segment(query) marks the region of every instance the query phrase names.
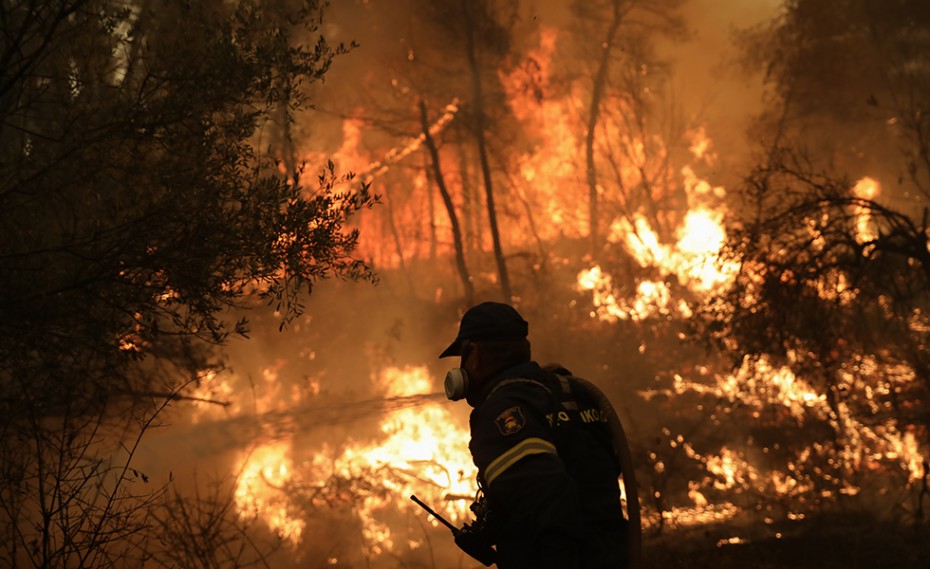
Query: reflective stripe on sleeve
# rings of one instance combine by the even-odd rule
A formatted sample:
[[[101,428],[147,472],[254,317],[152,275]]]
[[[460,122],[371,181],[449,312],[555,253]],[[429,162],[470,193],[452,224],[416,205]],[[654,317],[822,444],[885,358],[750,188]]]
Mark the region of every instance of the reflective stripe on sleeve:
[[[551,443],[543,439],[532,437],[522,441],[499,456],[490,463],[485,472],[485,479],[488,485],[511,466],[524,457],[535,454],[549,453],[557,455],[556,447]]]

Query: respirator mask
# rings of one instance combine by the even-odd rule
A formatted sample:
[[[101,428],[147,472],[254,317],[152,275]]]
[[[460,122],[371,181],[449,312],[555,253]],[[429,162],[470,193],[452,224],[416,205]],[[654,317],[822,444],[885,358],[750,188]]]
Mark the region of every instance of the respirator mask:
[[[444,387],[446,396],[449,400],[456,401],[460,400],[466,397],[469,382],[467,374],[463,368],[454,368],[447,372],[444,382]]]
[[[446,375],[444,382],[444,388],[446,396],[449,400],[456,401],[460,400],[466,397],[469,387],[469,379],[467,373],[462,367],[449,370]],[[461,359],[463,363],[470,352],[471,344],[466,344],[462,351]]]

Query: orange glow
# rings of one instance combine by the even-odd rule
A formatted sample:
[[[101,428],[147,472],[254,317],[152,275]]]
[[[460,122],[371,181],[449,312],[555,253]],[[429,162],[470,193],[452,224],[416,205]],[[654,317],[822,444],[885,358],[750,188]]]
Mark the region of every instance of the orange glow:
[[[417,508],[406,503],[409,494],[416,494],[429,503],[441,514],[453,520],[462,520],[469,511],[464,501],[447,501],[449,496],[473,496],[477,489],[474,485],[476,471],[468,450],[469,433],[450,413],[446,404],[429,403],[419,407],[391,411],[382,417],[380,429],[386,438],[377,442],[350,442],[340,456],[326,466],[346,476],[368,471],[375,472],[388,469],[390,474],[379,481],[388,492],[384,497],[373,494],[362,501],[358,510],[364,526],[363,533],[373,551],[390,550],[395,546],[389,526],[378,521],[379,514],[402,508]],[[403,368],[387,368],[381,378],[381,385],[386,391],[387,398],[431,393],[431,382],[425,367]]]
[[[687,319],[693,314],[687,299],[699,301],[731,284],[738,267],[723,257],[727,234],[726,189],[701,176],[718,160],[713,141],[701,125],[685,134],[690,164],[672,166],[672,150],[656,135],[625,130],[617,116],[631,109],[614,107],[598,127],[599,192],[608,253],[624,252],[643,271],[637,279],[615,280],[604,266],[590,261],[584,269],[562,258],[576,276],[575,288],[591,298],[590,317],[606,322]],[[296,544],[305,526],[290,515],[287,486],[317,485],[333,476],[371,481],[376,488],[361,493],[351,504],[361,524],[365,547],[375,555],[414,545],[391,524],[399,511],[426,517],[406,499],[415,493],[456,524],[466,520],[476,472],[468,450],[468,428],[445,402],[427,402],[416,407],[388,410],[379,419],[377,437],[331,444],[302,463],[293,464],[289,442],[264,445],[242,458],[236,505],[243,516],[254,516]],[[512,178],[498,177],[504,241],[506,251],[542,250],[557,240],[587,238],[589,227],[583,124],[587,84],[552,85],[551,65],[560,45],[557,31],[540,26],[538,47],[499,75],[510,110],[525,132],[527,143],[508,157],[516,162]],[[838,459],[846,469],[873,468],[881,461],[899,464],[912,484],[923,477],[921,448],[916,433],[900,431],[896,424],[866,425],[845,403],[829,404],[826,395],[790,367],[786,365],[747,359],[735,373],[713,375],[703,383],[676,374],[666,396],[697,393],[740,404],[756,419],[771,411],[802,424],[813,419],[832,425],[842,440]],[[441,205],[426,206],[439,195],[421,162],[425,136],[413,136],[387,151],[368,150],[362,119],[344,121],[342,146],[333,156],[341,171],[357,171],[391,205],[356,219],[362,230],[361,254],[381,268],[393,268],[427,253],[426,239],[440,257],[451,252],[451,225]],[[749,488],[778,498],[813,493],[815,486],[803,473],[824,449],[812,447],[795,456],[781,469],[766,468],[754,452],[723,446],[718,452],[699,452],[680,436],[670,441],[702,469],[698,479],[689,481],[687,495],[693,504],[646,515],[647,524],[696,525],[731,519],[740,508],[720,496]],[[478,174],[470,170],[473,148],[448,143],[439,147],[445,181],[464,231],[471,221],[469,264],[487,252],[489,242]],[[376,391],[386,399],[433,393],[435,383],[424,367],[387,368],[373,380]],[[262,370],[266,396],[254,403],[257,412],[286,411],[299,401],[299,392],[284,392],[277,379],[280,360]],[[856,294],[841,274],[829,274],[819,284],[822,297],[846,301]],[[856,235],[861,244],[877,237],[867,208],[854,206]],[[458,116],[459,100],[444,106],[429,131],[439,136]],[[643,187],[643,202],[663,203],[663,197],[676,196],[677,211],[654,212],[631,197]],[[856,197],[869,201],[881,192],[877,181],[864,177],[852,189]],[[499,276],[478,262],[469,265],[476,280],[494,286]],[[196,393],[228,393],[228,386],[210,376]],[[863,357],[855,366],[879,375],[890,371]],[[860,488],[849,484],[836,486],[837,493],[856,495]],[[388,172],[404,159],[412,174]],[[660,177],[643,166],[665,163]],[[877,414],[881,393],[868,396]],[[823,245],[825,237],[813,233],[814,248]],[[914,322],[929,327],[925,317],[915,314]],[[281,235],[276,246],[285,246],[292,237]],[[656,460],[656,474],[671,468]],[[661,392],[641,392],[646,400]],[[740,543],[731,537],[721,544]],[[436,288],[436,303],[444,292]],[[627,104],[611,100],[611,107]]]
[[[735,263],[723,261],[720,256],[728,235],[723,224],[725,211],[721,206],[711,207],[708,202],[724,197],[726,191],[699,178],[691,167],[684,167],[681,172],[690,207],[675,230],[676,243],[664,243],[645,215],[637,213],[628,218],[618,218],[612,222],[608,236],[608,242],[622,244],[641,267],[659,269],[663,279],[674,277],[679,283],[699,295],[716,290],[730,283],[738,268]],[[685,317],[690,316],[690,310],[684,302],[676,304],[672,298],[667,284],[663,282],[639,283],[634,301],[626,301],[620,292],[613,289],[609,275],[604,274],[599,266],[579,273],[577,283],[580,290],[592,291],[597,317],[607,321],[632,318],[639,319],[654,315],[667,315],[673,312]],[[691,149],[697,158],[707,161],[713,160],[713,156],[709,151],[711,142],[700,129],[700,138]]]
[[[542,239],[551,239],[563,235],[574,238],[583,237],[587,224],[587,214],[576,196],[585,191],[579,179],[581,148],[575,111],[577,104],[577,96],[553,97],[549,92],[549,77],[551,61],[557,48],[558,38],[556,31],[542,26],[540,33],[540,46],[528,54],[527,62],[533,61],[532,72],[526,74],[525,67],[518,66],[509,74],[501,74],[501,81],[507,93],[510,108],[536,142],[532,149],[518,156],[518,170],[526,189],[518,188],[535,217],[547,221],[535,228]],[[512,230],[507,237],[517,243],[519,237],[518,232]],[[524,232],[529,227],[520,227]]]
[[[714,383],[691,382],[676,374],[670,395],[690,392],[704,394],[734,402],[759,411],[776,408],[784,409],[800,423],[812,417],[828,422],[842,438],[843,445],[837,456],[841,461],[840,467],[852,470],[877,468],[880,461],[889,461],[908,473],[908,484],[921,480],[923,475],[923,452],[913,432],[901,432],[893,421],[877,426],[866,424],[842,401],[835,404],[835,413],[826,396],[798,377],[787,367],[774,368],[765,358],[752,362],[747,359],[735,374],[716,377]],[[718,490],[728,490],[734,487],[751,487],[778,495],[792,495],[812,491],[812,485],[788,473],[772,471],[765,475],[746,458],[724,447],[718,455],[699,455],[686,442],[684,447],[691,458],[702,462],[715,477],[706,481]],[[872,358],[861,358],[852,368],[863,374],[880,373],[902,383],[913,381],[913,371],[904,366],[880,368]],[[791,472],[810,460],[815,449],[809,449],[800,454],[794,463],[787,464]],[[837,492],[853,496],[860,491],[858,487],[845,483]],[[882,394],[869,388],[864,391],[869,401]],[[688,493],[699,503],[698,493],[703,484]],[[840,378],[849,385],[855,385],[855,376]],[[648,400],[659,392],[640,392]]]
[[[726,239],[726,233],[722,226],[722,214],[703,207],[687,211],[683,225],[677,232],[678,239],[677,248],[681,257],[670,261],[667,271],[675,272],[685,285],[703,291],[708,291],[718,285],[727,283],[735,272],[735,265],[723,266],[719,263],[718,255]]]
[[[674,310],[683,311],[684,306],[672,307],[671,293],[664,282],[644,281],[640,282],[632,299],[623,298],[613,288],[611,277],[602,271],[599,265],[589,269],[581,271],[577,277],[577,286],[580,291],[591,291],[595,309],[590,315],[603,321],[614,322],[621,320],[639,321],[655,315],[668,315]]]
[[[229,377],[218,374],[216,370],[210,369],[200,372],[189,394],[195,411],[191,415],[191,421],[195,424],[207,419],[220,419],[240,411],[239,405],[234,402],[234,390],[229,381]],[[228,407],[219,405],[213,402],[229,403]]]
[[[631,221],[625,218],[616,219],[611,226],[607,241],[614,243],[622,243],[633,258],[642,268],[658,268],[664,278],[674,277],[680,284],[699,294],[707,293],[726,285],[731,281],[738,268],[735,263],[721,261],[720,254],[727,237],[723,224],[723,213],[700,203],[687,211],[675,234],[677,242],[672,245],[663,243],[647,218],[636,213]],[[683,300],[676,303],[666,282],[658,281],[643,281],[638,284],[634,299],[627,300],[621,291],[615,290],[610,275],[604,273],[599,265],[579,273],[576,280],[579,290],[591,292],[595,311],[592,316],[607,321],[632,319],[639,320],[656,315],[676,314],[688,318],[691,310]],[[709,184],[691,181],[691,191],[709,195],[723,191],[719,188],[713,189]],[[705,197],[695,197],[694,202],[701,202]]]
[[[426,139],[425,135],[421,134],[409,140],[406,144],[390,150],[383,159],[370,163],[361,176],[364,181],[370,181],[387,171],[391,165],[400,161],[420,148]],[[460,102],[457,98],[445,106],[440,117],[430,126],[429,131],[432,136],[438,135],[454,118],[459,108]],[[348,147],[344,144],[344,148],[348,148],[347,157],[357,156],[356,151],[359,140],[356,136],[346,138]]]
[[[702,160],[711,165],[716,161],[716,153],[712,150],[713,146],[712,140],[708,136],[705,128],[702,126],[691,132],[691,143],[688,149],[697,160]]]
[[[477,489],[474,483],[476,472],[468,450],[469,433],[462,421],[452,415],[447,403],[429,402],[418,406],[387,411],[381,418],[379,427],[382,437],[375,441],[348,440],[340,451],[328,446],[314,455],[309,463],[293,465],[288,457],[288,445],[284,443],[268,445],[244,457],[236,498],[240,514],[258,516],[270,527],[295,543],[299,542],[303,525],[287,515],[288,495],[283,488],[285,483],[319,486],[332,476],[339,476],[349,480],[363,478],[374,485],[377,489],[360,494],[352,505],[362,525],[362,535],[370,552],[376,555],[395,549],[397,542],[387,519],[399,511],[422,512],[407,499],[415,493],[442,515],[455,523],[461,523],[469,513],[468,506]],[[375,381],[375,388],[387,399],[433,393],[431,380],[425,367],[387,368]]]
[[[289,445],[285,443],[273,443],[261,446],[254,451],[242,457],[242,466],[234,495],[237,509],[241,517],[261,519],[284,539],[294,544],[300,541],[305,524],[300,518],[294,517],[288,512],[288,503],[286,495],[282,490],[285,484],[291,481],[293,474],[293,465],[289,457]]]
[[[731,490],[735,487],[749,487],[760,478],[758,471],[738,453],[726,447],[721,448],[719,454],[713,455],[699,455],[690,444],[684,443],[683,447],[687,456],[703,463],[708,473],[714,476],[707,477],[704,482],[691,489],[691,494],[700,494],[697,490],[709,482],[716,490],[721,491]],[[700,505],[698,499],[695,504]]]
[[[670,526],[681,528],[698,526],[725,521],[734,517],[740,511],[737,506],[729,502],[711,504],[701,507],[676,507],[662,512],[661,516]],[[658,520],[653,517],[644,518],[644,529],[657,524]]]
[[[855,208],[857,237],[858,243],[865,243],[876,239],[878,235],[875,228],[871,222],[871,217],[867,208],[858,206]],[[854,195],[859,198],[865,200],[874,200],[876,196],[880,193],[880,184],[874,179],[870,177],[864,177],[856,182],[852,190]]]

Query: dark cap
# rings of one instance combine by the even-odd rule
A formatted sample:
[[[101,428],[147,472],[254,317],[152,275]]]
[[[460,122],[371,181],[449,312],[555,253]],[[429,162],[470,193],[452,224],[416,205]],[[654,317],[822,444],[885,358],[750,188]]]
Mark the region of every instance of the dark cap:
[[[512,306],[506,304],[494,302],[485,302],[472,307],[463,315],[457,337],[439,356],[441,358],[461,355],[463,340],[486,341],[494,341],[517,340],[526,338],[528,333],[528,324]]]

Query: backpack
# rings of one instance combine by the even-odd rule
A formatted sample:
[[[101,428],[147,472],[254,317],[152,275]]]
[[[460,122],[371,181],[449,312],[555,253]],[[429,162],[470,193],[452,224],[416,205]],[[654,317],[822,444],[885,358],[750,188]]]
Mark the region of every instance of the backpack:
[[[560,420],[579,421],[583,423],[605,423],[609,434],[609,441],[623,478],[627,501],[628,543],[629,567],[636,568],[641,566],[642,539],[641,517],[635,473],[629,444],[618,415],[606,395],[594,384],[586,379],[575,376],[562,365],[554,363],[543,366],[544,370],[553,374],[558,378],[559,386],[554,391],[551,385],[550,390],[558,401],[561,410],[557,412],[555,421],[550,421],[551,425],[557,428]]]

